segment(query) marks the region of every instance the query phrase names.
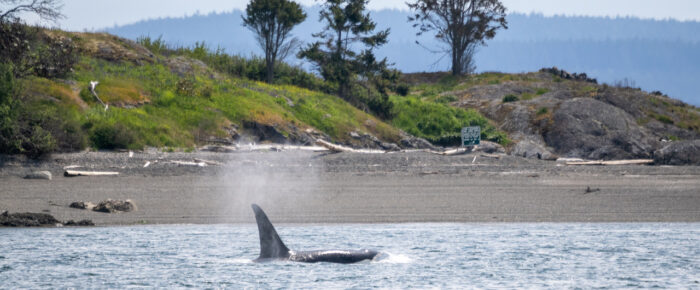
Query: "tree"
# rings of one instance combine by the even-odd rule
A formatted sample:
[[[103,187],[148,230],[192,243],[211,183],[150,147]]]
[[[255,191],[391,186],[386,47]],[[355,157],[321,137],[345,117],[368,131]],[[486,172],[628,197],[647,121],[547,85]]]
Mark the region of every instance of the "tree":
[[[435,37],[440,41],[446,44],[448,48],[443,48],[441,52],[450,54],[452,62],[452,75],[460,75],[466,73],[470,73],[474,70],[473,55],[477,46],[485,44],[485,40],[491,39],[496,35],[496,31],[501,28],[507,29],[506,9],[499,0],[418,0],[408,4],[410,9],[417,13],[413,16],[409,17],[409,21],[414,22],[414,27],[419,27],[418,35],[428,32],[436,32]]]
[[[256,38],[260,46],[264,51],[265,55],[267,83],[272,83],[274,75],[274,67],[278,59],[284,59],[298,45],[296,39],[287,40],[290,36],[291,30],[297,25],[306,19],[306,15],[303,11],[298,3],[292,1],[282,0],[253,0],[247,5],[246,14],[243,18],[244,25],[256,34]]]
[[[0,0],[0,23],[4,23],[19,20],[19,14],[26,13],[31,13],[36,14],[42,19],[54,22],[64,17],[60,12],[62,5],[61,0]]]
[[[389,29],[374,33],[377,24],[371,20],[369,13],[365,13],[368,0],[326,0],[320,12],[320,20],[326,24],[323,31],[312,35],[320,40],[310,44],[297,55],[301,58],[305,58],[314,63],[324,79],[337,85],[337,92],[340,97],[357,104],[356,100],[351,100],[350,93],[353,83],[357,81],[359,76],[369,79],[379,71],[386,70],[388,65],[385,59],[381,61],[376,61],[372,50],[386,43],[389,33]],[[363,50],[359,52],[354,51],[361,46],[365,46]]]

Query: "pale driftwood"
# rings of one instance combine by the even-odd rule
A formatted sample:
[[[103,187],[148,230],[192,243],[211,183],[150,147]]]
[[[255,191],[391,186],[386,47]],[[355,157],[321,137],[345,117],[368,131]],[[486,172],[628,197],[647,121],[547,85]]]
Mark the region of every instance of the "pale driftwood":
[[[465,154],[469,152],[471,152],[472,151],[466,148],[456,148],[458,149],[454,149],[446,150],[442,152],[441,152],[436,153],[440,155],[451,156]]]
[[[144,164],[143,168],[148,168],[146,167],[150,166],[151,162],[149,161],[148,161]]]
[[[193,166],[206,167],[207,165],[206,163],[202,162],[181,161],[170,161],[170,163],[176,164],[179,166]]]
[[[479,154],[479,156],[483,157],[499,159],[504,155],[500,154],[495,154],[481,153],[483,154]]]
[[[239,146],[240,150],[257,151],[266,151],[270,150],[281,151],[297,151],[295,150],[304,151],[315,151],[313,152],[322,151],[327,151],[328,149],[324,147],[320,146],[300,146],[294,145],[272,144],[251,144],[249,145],[243,145]]]
[[[555,161],[558,162],[583,162],[586,161],[580,158],[559,158]]]
[[[114,172],[86,171],[66,170],[65,169],[64,176],[68,177],[87,176],[114,176],[119,175],[119,172]]]
[[[206,160],[200,159],[194,159],[194,162],[197,163],[202,163],[213,166],[217,166],[222,165],[222,163],[215,161]]]
[[[89,89],[90,91],[97,100],[105,107],[105,112],[108,108],[108,105],[103,102],[98,96],[98,95],[95,90],[96,86],[100,83],[97,81],[91,81],[89,85]]]
[[[637,159],[633,160],[620,160],[604,161],[600,160],[596,161],[584,161],[566,162],[567,165],[637,165],[650,164],[654,163],[654,159]]]
[[[378,154],[385,153],[387,152],[383,150],[361,149],[355,149],[335,144],[319,139],[315,142],[320,146],[324,147],[333,152],[348,152],[357,153]]]

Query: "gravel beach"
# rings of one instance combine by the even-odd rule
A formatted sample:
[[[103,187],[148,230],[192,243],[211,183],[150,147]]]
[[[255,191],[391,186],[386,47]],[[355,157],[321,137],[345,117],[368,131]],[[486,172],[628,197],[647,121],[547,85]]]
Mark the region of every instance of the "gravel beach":
[[[475,153],[456,156],[443,156],[422,152],[375,154],[341,153],[335,154],[307,151],[213,153],[209,152],[170,153],[154,152],[89,152],[53,155],[43,161],[28,161],[20,157],[0,156],[0,211],[49,213],[61,221],[91,219],[96,225],[254,223],[250,203],[259,203],[276,223],[383,223],[406,222],[700,222],[700,166],[573,166],[555,162]],[[135,211],[123,213],[106,213],[70,208],[71,202],[80,201],[96,203],[107,199],[130,199],[138,206]],[[118,171],[118,176],[89,176],[67,177],[63,175],[66,168],[85,171]],[[23,179],[28,173],[48,170],[53,176],[52,180]]]

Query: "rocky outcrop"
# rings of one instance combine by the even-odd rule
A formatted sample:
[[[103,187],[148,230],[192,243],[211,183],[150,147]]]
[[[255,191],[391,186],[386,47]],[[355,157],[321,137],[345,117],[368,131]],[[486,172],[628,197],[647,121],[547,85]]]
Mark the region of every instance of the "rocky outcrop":
[[[87,210],[93,210],[91,209],[95,208],[95,204],[91,202],[90,202],[76,201],[78,202],[74,202],[69,205],[70,208],[80,209]]]
[[[700,112],[697,108],[659,93],[647,93],[638,89],[598,85],[584,74],[573,74],[551,67],[540,72],[520,75],[510,81],[472,86],[467,89],[442,93],[458,96],[459,100],[451,103],[458,107],[475,109],[494,122],[500,130],[506,131],[513,142],[508,149],[509,154],[531,158],[551,159],[557,156],[590,159],[608,160],[666,158],[662,163],[681,163],[686,164],[692,160],[681,161],[671,153],[659,156],[655,152],[663,146],[662,140],[700,140],[700,129],[696,120],[700,119]],[[503,97],[511,94],[518,97],[517,101],[503,103]],[[692,146],[686,146],[682,149],[676,148],[679,152],[692,152]]]
[[[75,222],[77,221],[70,220],[66,222],[61,222],[51,215],[44,213],[32,213],[28,212],[22,213],[11,213],[4,211],[0,216],[0,227],[44,227],[67,226],[94,226],[95,224],[90,220],[85,219]]]
[[[553,147],[562,155],[568,157],[581,157],[589,159],[616,159],[649,158],[654,150],[658,145],[654,138],[629,115],[625,111],[605,103],[589,98],[575,98],[562,103],[554,113],[550,124],[543,136],[547,145]]]
[[[539,142],[534,141],[531,139],[527,138],[517,142],[515,146],[511,150],[510,154],[514,156],[519,156],[519,157],[536,159],[549,160],[556,160],[557,156],[551,152],[543,145]]]
[[[672,142],[654,153],[654,158],[655,164],[672,165],[700,165],[700,139],[697,140]]]
[[[33,227],[50,226],[54,226],[62,224],[61,222],[56,219],[51,215],[43,213],[16,213],[10,214],[6,211],[0,214],[0,226],[7,227]]]
[[[239,133],[235,138],[236,141],[263,143],[290,144],[305,145],[313,145],[317,139],[328,139],[328,136],[311,129],[307,130],[302,130],[292,124],[284,125],[283,129],[281,125],[275,125],[265,124],[251,121],[247,121],[243,123],[242,128]]]
[[[486,141],[482,140],[479,145],[477,145],[474,149],[474,151],[478,152],[482,152],[490,154],[497,154],[506,153],[506,151],[504,147],[499,144],[494,142]]]
[[[136,210],[136,205],[132,201],[128,199],[123,201],[121,200],[116,200],[108,199],[97,204],[93,209],[93,211],[100,212],[109,213],[126,212],[130,212]]]
[[[166,59],[166,64],[171,71],[181,77],[189,76],[197,72],[203,72],[207,70],[207,65],[203,62],[199,60],[185,57],[183,56],[179,56]]]
[[[91,220],[83,219],[85,220],[73,221],[75,220],[70,220],[62,224],[65,226],[73,226],[77,227],[78,226],[93,226],[95,225],[93,221]]]

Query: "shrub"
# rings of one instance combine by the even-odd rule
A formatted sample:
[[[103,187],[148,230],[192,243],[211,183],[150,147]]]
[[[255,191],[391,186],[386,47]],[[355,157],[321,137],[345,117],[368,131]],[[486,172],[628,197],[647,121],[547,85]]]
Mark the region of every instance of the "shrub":
[[[12,69],[13,75],[17,77],[31,74],[33,62],[31,52],[37,33],[37,29],[25,25],[18,21],[12,22],[0,23],[0,60],[4,63],[9,63],[13,64]]]
[[[142,36],[137,38],[136,42],[149,50],[155,54],[162,54],[166,53],[169,49],[167,45],[163,39],[161,34],[157,39],[153,39],[149,36]]]
[[[541,107],[536,113],[537,116],[540,116],[548,113],[548,109],[545,107]]]
[[[507,94],[509,95],[504,96],[502,100],[503,103],[512,102],[518,101],[519,99],[518,97],[512,94]]]
[[[406,96],[409,94],[410,88],[407,84],[402,84],[404,83],[397,85],[396,89],[396,93],[397,93],[402,96]]]
[[[72,71],[73,66],[77,61],[77,56],[75,46],[70,38],[60,37],[52,37],[40,32],[38,28],[28,26],[18,22],[0,23],[0,60],[4,62],[13,64],[13,74],[17,77],[27,76],[32,74],[43,77],[51,78],[64,76]]]
[[[126,149],[134,142],[135,138],[132,132],[130,131],[124,126],[118,123],[113,124],[105,123],[101,123],[94,126],[91,133],[90,139],[94,147],[100,149]]]
[[[195,81],[189,78],[184,78],[179,80],[178,81],[176,85],[176,93],[182,96],[194,96],[195,94]]]
[[[37,76],[48,78],[64,77],[71,72],[73,67],[78,59],[75,46],[71,38],[52,38],[45,35],[41,41],[41,45],[37,45],[36,52],[37,57],[34,66],[34,71]]]

